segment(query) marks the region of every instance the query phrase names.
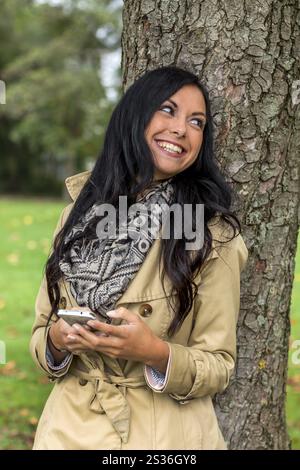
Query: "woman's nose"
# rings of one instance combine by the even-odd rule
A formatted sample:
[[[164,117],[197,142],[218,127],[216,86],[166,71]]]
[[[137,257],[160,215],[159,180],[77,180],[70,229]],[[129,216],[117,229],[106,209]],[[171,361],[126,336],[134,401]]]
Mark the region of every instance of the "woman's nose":
[[[173,121],[171,127],[170,125],[170,129],[172,133],[176,133],[178,135],[184,135],[186,131],[186,126],[183,122],[178,120],[177,122]]]

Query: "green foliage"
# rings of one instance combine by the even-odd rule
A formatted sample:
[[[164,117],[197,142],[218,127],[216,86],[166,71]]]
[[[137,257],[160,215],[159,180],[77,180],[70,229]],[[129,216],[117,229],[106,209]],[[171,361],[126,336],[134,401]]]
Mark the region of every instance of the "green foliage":
[[[1,149],[0,190],[17,192],[44,191],[55,193],[57,189],[57,181],[74,172],[84,170],[86,161],[95,160],[101,147],[108,119],[115,104],[108,100],[100,71],[102,55],[119,47],[121,26],[121,9],[113,10],[111,0],[98,2],[93,0],[63,2],[60,6],[26,0],[1,0],[0,36],[6,39],[0,43],[0,79],[5,81],[7,90],[6,105],[0,105],[0,141]]]

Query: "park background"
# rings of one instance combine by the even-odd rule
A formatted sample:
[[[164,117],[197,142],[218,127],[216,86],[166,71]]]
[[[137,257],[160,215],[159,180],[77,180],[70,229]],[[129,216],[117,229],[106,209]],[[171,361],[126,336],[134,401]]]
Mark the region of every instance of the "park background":
[[[1,234],[0,257],[0,339],[6,346],[6,362],[0,365],[0,449],[31,449],[38,418],[52,386],[47,377],[37,370],[30,357],[28,348],[31,328],[34,317],[34,303],[51,245],[51,237],[61,210],[69,201],[64,184],[65,177],[91,168],[101,147],[107,122],[114,107],[121,95],[121,54],[122,0],[66,0],[46,1],[0,0],[0,78],[6,85],[5,102],[0,103],[0,220]],[[286,409],[289,433],[293,449],[300,449],[300,366],[292,362],[293,344],[300,336],[300,249],[298,244],[291,309],[291,330]]]

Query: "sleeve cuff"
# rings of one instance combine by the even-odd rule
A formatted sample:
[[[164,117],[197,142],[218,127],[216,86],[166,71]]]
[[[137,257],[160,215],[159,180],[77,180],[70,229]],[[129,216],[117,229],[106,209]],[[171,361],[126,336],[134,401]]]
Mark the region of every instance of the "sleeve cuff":
[[[187,399],[193,388],[199,386],[199,377],[197,377],[197,368],[193,357],[188,348],[182,345],[178,344],[169,343],[170,351],[168,373],[166,376],[165,386],[163,390],[164,392],[169,394],[176,399]]]
[[[149,387],[155,391],[163,391],[163,388],[164,390],[166,384],[169,371],[171,354],[169,352],[169,357],[167,366],[166,373],[162,373],[156,369],[151,367],[145,364],[144,369],[144,374],[146,382]]]
[[[166,372],[163,384],[157,385],[151,378],[151,372],[150,374],[151,367],[145,365],[144,370],[145,379],[148,386],[154,391],[161,393],[166,393],[176,400],[186,400],[193,386],[194,380],[196,373],[196,367],[192,357],[186,347],[178,344],[167,343],[170,350],[169,358]]]
[[[32,335],[30,342],[30,352],[34,361],[39,369],[40,369],[47,374],[50,380],[55,380],[55,378],[60,378],[65,375],[68,371],[72,363],[73,358],[73,354],[71,354],[64,368],[60,368],[58,371],[49,367],[47,356],[47,338],[49,330],[51,325],[46,326],[48,327],[43,326],[36,329]]]
[[[52,370],[57,371],[64,369],[65,367],[69,362],[71,360],[72,354],[70,353],[64,358],[60,364],[56,364],[55,366],[55,362],[52,354],[48,345],[47,343],[46,350],[46,358],[48,367]]]

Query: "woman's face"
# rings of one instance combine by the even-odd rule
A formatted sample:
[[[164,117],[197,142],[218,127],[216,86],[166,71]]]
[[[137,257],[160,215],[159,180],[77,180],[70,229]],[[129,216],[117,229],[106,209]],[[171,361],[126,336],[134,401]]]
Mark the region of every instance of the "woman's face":
[[[154,180],[157,180],[173,176],[189,167],[196,159],[200,151],[203,140],[203,133],[206,120],[206,110],[205,101],[201,91],[196,85],[185,85],[169,98],[163,102],[159,108],[154,114],[145,131],[145,137],[148,145],[153,155],[155,168]]]

